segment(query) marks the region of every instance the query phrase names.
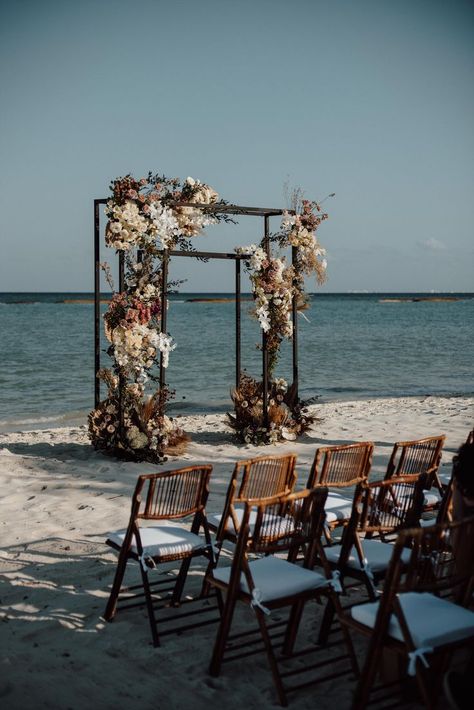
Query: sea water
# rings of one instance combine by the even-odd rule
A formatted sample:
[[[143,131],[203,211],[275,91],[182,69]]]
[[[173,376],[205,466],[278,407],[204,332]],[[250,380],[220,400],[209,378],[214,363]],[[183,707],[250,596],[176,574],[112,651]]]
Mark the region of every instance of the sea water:
[[[453,300],[433,300],[434,294],[426,294],[431,300],[419,300],[420,294],[393,294],[317,294],[311,297],[310,306],[298,319],[299,380],[300,396],[304,399],[355,399],[420,395],[462,395],[474,393],[472,366],[474,359],[474,294],[448,294]],[[94,381],[94,313],[91,294],[41,293],[0,293],[0,430],[81,423],[93,405]],[[230,389],[235,385],[235,305],[230,294],[181,294],[171,296],[168,312],[168,330],[178,345],[171,354],[166,379],[175,396],[170,411],[175,414],[227,411],[230,407]],[[251,299],[242,301],[242,366],[251,376],[262,377],[261,334],[257,322],[250,317]],[[283,343],[276,374],[292,381],[291,343]],[[106,353],[107,341],[102,340],[101,366],[111,365]],[[192,300],[201,298],[230,300]]]

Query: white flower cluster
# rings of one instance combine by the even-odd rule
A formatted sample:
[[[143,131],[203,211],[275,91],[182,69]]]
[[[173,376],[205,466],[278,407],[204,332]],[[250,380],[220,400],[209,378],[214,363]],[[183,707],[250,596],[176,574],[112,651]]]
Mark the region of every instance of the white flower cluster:
[[[173,343],[173,339],[168,335],[164,333],[159,333],[155,330],[151,331],[150,342],[158,351],[162,353],[163,357],[163,367],[167,369],[169,362],[169,357],[170,353],[176,348],[176,343]]]
[[[155,202],[149,205],[150,226],[149,233],[151,241],[155,240],[157,236],[160,240],[162,249],[167,249],[173,246],[174,242],[180,233],[180,226],[172,210],[158,202]]]
[[[119,325],[112,331],[112,341],[114,349],[114,356],[118,365],[132,371],[142,384],[148,379],[144,368],[150,368],[153,364],[157,349],[163,354],[163,366],[167,368],[169,361],[169,353],[177,347],[173,342],[171,337],[163,333],[159,333],[146,325],[136,323],[130,328]]]
[[[290,245],[298,249],[300,263],[303,269],[311,270],[315,260],[317,259],[322,270],[325,271],[327,267],[326,250],[318,243],[315,233],[302,226],[297,215],[291,215],[287,212],[283,212],[281,225],[283,230],[288,232],[288,241]]]
[[[178,206],[174,210],[180,231],[185,237],[191,237],[200,234],[204,228],[211,224],[215,224],[217,220],[214,216],[203,213],[201,209],[188,206]],[[188,201],[192,204],[200,204],[205,205],[215,203],[218,197],[218,193],[209,186],[191,177],[187,177],[184,184],[194,189],[193,193]]]
[[[261,270],[264,261],[268,258],[266,253],[263,248],[259,247],[255,244],[251,244],[251,245],[240,247],[235,248],[235,252],[240,255],[250,256],[246,262],[249,268],[253,271],[257,271]]]
[[[123,205],[117,205],[111,200],[107,203],[106,210],[106,214],[109,218],[109,221],[106,232],[106,244],[111,247],[122,250],[127,251],[141,242],[146,236],[149,227],[148,221],[140,212],[138,207],[135,202],[129,200]]]
[[[140,431],[138,427],[133,425],[134,426],[129,427],[126,433],[127,439],[131,448],[134,449],[138,449],[145,448],[148,444],[148,437],[144,432]]]
[[[190,202],[197,204],[210,204],[216,202],[218,197],[218,193],[209,186],[191,177],[187,177],[185,181],[186,184],[196,189]]]
[[[283,378],[273,378],[273,383],[278,391],[285,392],[287,391],[288,387],[288,382]]]
[[[292,299],[292,292],[288,288],[283,276],[285,268],[285,262],[281,259],[272,259],[271,262],[273,273],[272,283],[273,289],[271,294],[259,285],[258,271],[252,278],[254,285],[254,293],[256,301],[256,314],[263,332],[267,332],[271,329],[270,313],[270,309],[273,305],[278,311],[280,316],[279,320],[283,323],[282,335],[287,338],[291,338],[293,331],[293,327],[291,319]]]

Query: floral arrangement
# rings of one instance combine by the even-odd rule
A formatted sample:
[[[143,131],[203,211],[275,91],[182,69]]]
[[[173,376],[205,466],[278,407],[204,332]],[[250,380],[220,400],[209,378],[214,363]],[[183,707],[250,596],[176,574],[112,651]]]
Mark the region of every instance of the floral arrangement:
[[[113,196],[107,203],[105,212],[109,220],[106,230],[106,244],[118,250],[129,251],[135,247],[154,253],[158,250],[175,248],[178,244],[185,248],[190,246],[185,240],[200,234],[205,227],[218,221],[220,217],[207,214],[201,209],[192,205],[208,205],[217,202],[218,194],[209,186],[189,177],[181,184],[178,178],[171,179],[150,173],[147,178],[136,180],[129,175],[114,180],[111,186]]]
[[[96,449],[135,460],[164,461],[166,452],[180,453],[189,438],[164,411],[173,393],[165,386],[152,391],[151,385],[158,380],[155,367],[167,368],[170,356],[176,346],[169,334],[161,331],[161,317],[168,304],[162,301],[162,263],[164,252],[178,248],[193,251],[192,238],[200,234],[206,226],[221,221],[233,221],[226,213],[214,209],[219,196],[211,187],[190,177],[183,181],[150,173],[138,181],[129,174],[111,182],[112,195],[106,205],[106,245],[125,254],[124,289],[114,295],[104,316],[105,333],[109,343],[107,351],[114,365],[97,373],[108,386],[107,396],[89,415],[89,436]],[[293,210],[284,213],[280,231],[258,245],[253,244],[236,250],[242,256],[250,276],[255,303],[254,314],[266,336],[269,361],[267,417],[264,413],[264,385],[243,373],[239,387],[231,392],[236,414],[228,416],[229,424],[244,442],[262,444],[294,439],[306,430],[314,420],[296,396],[296,390],[281,379],[273,378],[282,340],[293,335],[292,305],[305,306],[304,275],[315,273],[318,282],[324,281],[326,268],[325,251],[318,243],[315,232],[326,217],[317,202],[299,199],[299,191],[295,191]],[[282,249],[293,247],[293,265],[287,266],[284,257],[270,255],[270,243],[275,243]],[[104,265],[108,281],[113,291],[109,268]]]
[[[105,334],[110,344],[107,351],[114,363],[112,370],[101,370],[98,375],[107,383],[108,395],[89,416],[89,437],[97,449],[135,460],[163,461],[165,452],[179,453],[189,438],[164,412],[166,404],[173,395],[166,387],[148,393],[146,387],[158,379],[154,371],[159,357],[163,367],[167,368],[170,355],[176,346],[169,334],[160,331],[162,310],[168,306],[162,302],[162,253],[164,249],[192,249],[189,240],[202,232],[205,227],[227,217],[205,213],[205,207],[216,202],[219,196],[211,187],[189,177],[183,182],[150,173],[139,181],[129,175],[114,180],[111,185],[112,196],[106,204],[106,245],[126,254],[124,291],[115,293],[104,316]],[[110,271],[104,266],[111,287]]]
[[[235,411],[234,415],[228,414],[228,422],[243,442],[261,445],[277,443],[282,440],[294,440],[308,429],[315,420],[314,416],[310,415],[305,405],[297,400],[294,386],[289,388],[287,382],[282,378],[271,379],[268,389],[268,426],[265,421],[263,406],[264,397],[263,390],[263,382],[258,381],[243,373],[238,388],[232,390],[231,395],[234,405]]]
[[[286,265],[284,257],[272,257],[265,247],[265,240],[259,245],[253,244],[235,249],[237,253],[247,257],[244,262],[251,281],[254,300],[253,314],[267,338],[269,382],[268,386],[267,421],[264,416],[263,399],[263,384],[245,375],[241,379],[240,386],[231,392],[236,415],[228,415],[229,424],[236,432],[241,440],[247,443],[261,444],[274,443],[283,439],[294,439],[307,429],[315,419],[308,415],[303,403],[297,401],[293,388],[287,389],[284,380],[272,378],[278,359],[281,342],[293,336],[292,305],[295,301],[299,311],[306,307],[306,295],[304,289],[304,275],[315,274],[318,283],[323,283],[326,277],[326,251],[319,243],[316,236],[316,230],[327,217],[317,202],[299,199],[299,191],[294,191],[294,210],[284,212],[280,232],[271,236],[269,241],[278,245],[282,249],[294,247],[293,265]]]

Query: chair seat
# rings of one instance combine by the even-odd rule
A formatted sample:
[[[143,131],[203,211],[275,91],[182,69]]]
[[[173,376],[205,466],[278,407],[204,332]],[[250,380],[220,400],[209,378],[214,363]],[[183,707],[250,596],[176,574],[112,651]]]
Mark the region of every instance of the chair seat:
[[[205,540],[197,535],[187,530],[175,525],[157,525],[159,526],[140,527],[140,534],[145,556],[156,558],[191,553],[206,546]],[[122,546],[126,532],[126,529],[109,534],[108,540],[118,546]],[[132,537],[131,553],[138,554],[137,550],[135,536]]]
[[[352,500],[340,494],[331,492],[328,496],[325,504],[326,518],[326,523],[332,523],[349,519],[351,515],[352,507]]]
[[[327,586],[331,582],[319,573],[299,566],[282,559],[271,556],[263,558],[250,562],[249,566],[255,586],[259,593],[259,601],[270,602]],[[214,570],[213,578],[228,585],[231,567]],[[240,591],[250,595],[245,576],[241,574]]]
[[[393,551],[393,545],[374,539],[365,539],[361,541],[366,560],[371,571],[375,574],[385,572],[388,568]],[[339,560],[341,549],[341,544],[328,546],[324,548],[329,563],[335,565]],[[358,555],[353,547],[347,563],[347,568],[359,571],[362,569]],[[401,559],[404,563],[408,563],[410,556],[410,550],[408,549],[402,551]]]
[[[441,496],[439,492],[440,491],[433,492],[435,491],[424,491],[424,505],[427,506],[433,506],[438,505],[441,501]]]
[[[267,514],[264,516],[262,528],[265,529],[265,525],[272,526],[272,533],[275,533],[275,522],[280,518],[273,514]],[[210,528],[214,530],[218,528],[222,518],[222,514],[212,514],[208,516],[208,523]],[[249,517],[249,522],[250,534],[252,535],[254,529],[257,516],[257,511],[252,510]],[[235,508],[235,512],[237,520],[240,525],[243,516],[244,508]],[[284,519],[281,519],[281,533],[288,532],[288,518]],[[228,530],[232,533],[236,533],[232,517],[229,517],[228,524]]]
[[[462,640],[474,636],[474,613],[458,605],[429,593],[408,592],[399,595],[399,600],[416,648],[436,647]],[[353,618],[360,623],[370,628],[374,627],[379,604],[378,601],[351,607],[351,613]],[[396,617],[392,615],[388,631],[391,637],[400,641],[404,640],[400,626]]]
[[[441,501],[441,496],[438,490],[423,490],[424,498],[423,504],[425,507],[429,507],[438,505]],[[410,493],[400,493],[396,495],[401,501],[405,498],[410,497]]]

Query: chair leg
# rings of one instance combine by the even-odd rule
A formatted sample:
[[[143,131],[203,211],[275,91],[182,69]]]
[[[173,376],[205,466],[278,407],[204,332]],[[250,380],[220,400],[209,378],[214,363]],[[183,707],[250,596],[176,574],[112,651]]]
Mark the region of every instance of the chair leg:
[[[282,655],[291,655],[294,649],[296,638],[304,608],[304,602],[296,602],[291,608],[291,610],[286,628],[285,635],[282,647]]]
[[[140,568],[142,580],[145,596],[147,609],[151,631],[152,634],[153,646],[156,647],[160,646],[160,643],[157,628],[157,624],[154,612],[153,605],[153,601],[149,582],[148,578],[148,574],[143,568],[140,563]]]
[[[212,571],[216,568],[220,553],[220,547],[214,555],[209,561],[204,577],[203,582],[201,589],[200,596],[202,598],[208,597],[211,589],[211,585],[208,580],[208,576],[211,575]]]
[[[110,621],[115,617],[118,599],[126,569],[127,561],[127,557],[121,554],[118,560],[116,570],[112,587],[104,614],[104,618],[106,621]]]
[[[288,705],[287,697],[283,685],[280,675],[276,659],[265,622],[263,613],[258,609],[256,607],[255,611],[259,625],[266,651],[274,682],[276,687],[279,700],[281,705],[285,707]],[[300,605],[293,605],[296,607]]]
[[[351,710],[365,710],[369,700],[370,691],[374,682],[377,670],[381,646],[379,644],[379,637],[372,636],[369,644],[369,648],[361,675],[360,674],[358,683],[354,692]]]
[[[350,660],[352,670],[356,678],[360,678],[360,671],[358,662],[349,630],[345,625],[346,624],[341,623],[340,625]]]
[[[220,617],[222,617],[224,612],[224,605],[223,596],[221,590],[218,588],[216,588],[216,598]]]
[[[190,565],[191,561],[190,556],[182,561],[172,595],[171,600],[171,605],[178,605],[180,602],[186,580]]]
[[[437,699],[440,696],[435,692],[437,688],[433,688],[429,680],[426,672],[421,667],[421,663],[417,660],[416,675],[417,684],[426,710],[434,710]],[[441,679],[443,674],[437,674],[439,682]]]
[[[330,631],[333,621],[334,621],[335,609],[334,605],[331,599],[329,598],[326,605],[320,627],[317,643],[323,646],[327,644]]]
[[[230,599],[228,594],[221,615],[221,619],[217,633],[213,651],[209,668],[210,675],[216,677],[219,675],[227,641],[230,631],[236,602],[236,598]]]

